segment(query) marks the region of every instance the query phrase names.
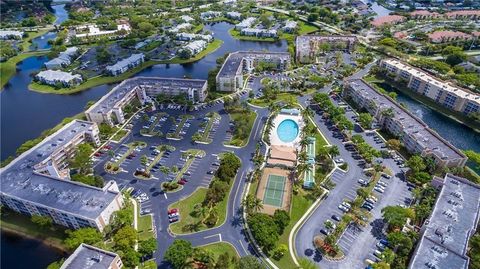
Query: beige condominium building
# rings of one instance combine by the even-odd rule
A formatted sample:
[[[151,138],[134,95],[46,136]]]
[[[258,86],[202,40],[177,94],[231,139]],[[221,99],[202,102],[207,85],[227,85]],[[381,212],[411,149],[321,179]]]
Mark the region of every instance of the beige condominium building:
[[[480,111],[480,95],[479,95],[436,78],[422,70],[411,66],[405,63],[395,59],[385,59],[379,62],[381,69],[398,81],[405,83],[407,88],[432,100],[441,105],[442,105],[451,110],[466,114],[468,114]]]
[[[399,138],[410,152],[415,154],[419,154],[423,157],[431,156],[439,167],[463,167],[467,161],[467,157],[459,150],[432,130],[422,121],[416,117],[389,97],[378,92],[364,81],[360,79],[352,79],[345,82],[346,86],[343,94],[354,102],[359,106],[367,110],[370,114],[374,116],[378,123],[391,133]]]
[[[291,61],[289,53],[283,52],[267,52],[245,51],[237,51],[229,54],[216,77],[216,87],[217,91],[233,92],[243,87],[243,73],[251,73],[255,68],[259,62],[275,63],[275,69],[280,70],[287,70],[290,66]]]
[[[108,251],[86,244],[82,243],[65,261],[59,269],[119,269],[123,267],[122,261],[119,255],[113,252]]]
[[[168,96],[185,95],[188,100],[194,103],[203,102],[207,95],[207,81],[198,79],[161,78],[153,77],[138,77],[126,80],[117,86],[88,109],[85,113],[88,120],[97,123],[106,123],[110,125],[121,124],[125,122],[123,110],[124,106],[136,99],[142,104],[162,93]]]
[[[51,217],[55,223],[71,228],[93,227],[102,230],[109,223],[111,214],[123,206],[123,197],[114,181],[107,182],[103,188],[99,188],[71,181],[68,165],[68,160],[73,158],[78,145],[87,142],[99,146],[100,142],[98,137],[99,131],[96,123],[78,120],[74,120],[66,125],[31,149],[22,154],[5,167],[0,170],[1,176],[1,185],[0,198],[1,204],[25,215],[39,215]]]
[[[329,44],[331,50],[342,50],[353,51],[357,42],[357,38],[354,36],[330,36],[308,35],[304,35],[302,36],[297,36],[296,41],[296,61],[300,63],[315,63],[318,55],[322,52],[321,48],[321,44]]]

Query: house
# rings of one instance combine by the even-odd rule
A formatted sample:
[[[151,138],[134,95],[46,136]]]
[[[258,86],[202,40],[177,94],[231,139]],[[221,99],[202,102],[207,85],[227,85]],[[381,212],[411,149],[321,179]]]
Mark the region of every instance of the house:
[[[206,20],[212,19],[218,17],[219,17],[223,14],[221,12],[215,11],[208,11],[200,13],[200,15],[201,19]]]
[[[241,13],[232,11],[233,12],[228,12],[226,13],[226,17],[233,20],[240,20],[242,17]]]
[[[251,27],[255,22],[256,20],[256,18],[252,17],[248,17],[239,23],[235,25],[235,29],[238,30],[240,30]]]
[[[214,41],[213,40],[213,36],[209,35],[198,34],[186,33],[180,33],[176,35],[176,37],[177,39],[183,41],[190,41],[196,39],[204,40],[208,42]]]
[[[44,63],[45,67],[48,69],[60,69],[65,67],[71,64],[73,58],[77,56],[79,51],[77,47],[72,47],[68,48],[64,51],[59,53],[59,56],[49,61]]]
[[[39,82],[45,84],[53,86],[56,86],[59,82],[62,86],[66,87],[69,87],[77,85],[81,83],[82,79],[81,75],[77,74],[73,75],[72,73],[54,70],[45,70],[47,71],[42,71],[38,73],[35,77]]]
[[[179,18],[186,23],[190,23],[191,22],[195,20],[191,17],[187,15],[183,15]]]
[[[430,42],[435,43],[444,43],[457,41],[459,40],[463,41],[465,40],[469,40],[474,39],[472,35],[457,31],[443,30],[445,31],[437,31],[428,34],[428,38]]]
[[[442,15],[436,12],[432,12],[425,10],[417,10],[410,13],[410,17],[413,19],[422,20],[430,19],[441,18],[442,16]]]
[[[117,35],[119,31],[124,31],[128,34],[131,30],[130,26],[127,22],[123,22],[123,23],[118,24],[116,29],[114,30],[101,30],[98,26],[94,24],[90,24],[81,26],[77,26],[73,32],[73,36],[77,38],[99,37],[102,36],[112,36]],[[78,31],[85,30],[86,28],[87,32],[78,34],[76,32]]]
[[[406,18],[402,16],[398,15],[389,15],[380,17],[374,19],[371,23],[373,26],[378,28],[379,27],[390,25],[402,22],[406,20]]]
[[[297,22],[291,20],[288,20],[284,23],[286,24],[282,27],[283,31],[290,33],[294,32],[297,28],[298,25]]]
[[[119,255],[113,252],[108,251],[86,244],[82,243],[77,248],[64,262],[60,268],[61,269],[97,269],[101,268],[112,269],[119,269],[123,267],[123,264]]]
[[[267,29],[247,28],[243,28],[240,33],[242,35],[249,36],[253,36],[263,38],[273,38],[277,37],[277,31],[272,29],[272,30]]]
[[[24,32],[20,31],[8,30],[0,30],[0,38],[1,40],[14,39],[22,39]]]
[[[202,51],[206,48],[208,44],[206,41],[202,40],[196,40],[187,44],[183,49],[189,50],[193,56],[194,55],[195,55]]]
[[[141,65],[144,61],[144,55],[145,54],[142,53],[138,54],[133,54],[129,57],[120,61],[113,65],[109,66],[106,67],[106,72],[112,76],[116,76],[125,72],[137,66]]]
[[[169,32],[174,33],[176,33],[180,31],[189,29],[193,27],[192,24],[188,23],[181,23],[183,24],[179,24],[174,27],[173,28],[169,30]]]

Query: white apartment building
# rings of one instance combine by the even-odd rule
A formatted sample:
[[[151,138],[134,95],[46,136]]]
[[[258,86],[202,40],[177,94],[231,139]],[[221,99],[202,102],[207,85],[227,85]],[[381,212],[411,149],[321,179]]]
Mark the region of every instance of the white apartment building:
[[[24,32],[20,31],[10,30],[0,30],[0,38],[1,40],[14,39],[22,39],[23,37]]]
[[[69,48],[68,48],[64,51],[59,53],[59,56],[49,61],[44,64],[47,69],[58,69],[63,68],[71,64],[73,58],[77,55],[79,51],[77,47],[71,47]]]
[[[277,30],[271,29],[267,29],[247,28],[243,28],[240,33],[242,35],[248,36],[252,36],[266,38],[272,38],[277,37]]]
[[[108,251],[86,244],[82,243],[63,263],[60,269],[97,269],[101,268],[110,269],[119,269],[123,267],[123,264],[119,255],[113,252]]]
[[[432,156],[438,167],[463,167],[467,161],[467,157],[459,150],[432,130],[422,121],[388,97],[378,92],[364,81],[360,79],[353,79],[345,82],[346,86],[344,91],[344,95],[350,98],[359,106],[365,109],[388,131],[399,138],[410,152],[414,154],[419,154],[423,157]]]
[[[73,33],[74,36],[78,38],[98,37],[103,36],[107,36],[116,35],[118,31],[123,30],[127,32],[131,32],[131,26],[127,23],[122,23],[117,25],[117,29],[113,30],[101,30],[98,26],[94,24],[90,24],[76,27],[76,29]],[[82,31],[82,32],[78,34],[76,32],[78,31]],[[83,32],[86,28],[87,32],[85,33]]]
[[[193,56],[199,53],[204,50],[207,46],[208,44],[206,41],[202,40],[195,40],[185,45],[183,49],[189,50]]]
[[[226,17],[233,20],[240,20],[242,16],[241,13],[233,11],[232,12],[228,12],[226,13]]]
[[[86,117],[90,121],[98,123],[105,123],[110,125],[121,124],[126,120],[124,116],[123,109],[125,105],[130,104],[133,100],[138,99],[142,105],[160,94],[171,96],[181,95],[185,95],[187,99],[195,103],[203,102],[207,95],[207,81],[198,79],[161,78],[153,77],[136,77],[124,81],[113,89],[85,112]]]
[[[191,17],[187,15],[183,15],[179,18],[181,18],[181,20],[187,23],[189,23],[195,20]]]
[[[320,48],[322,44],[326,43],[330,45],[330,50],[342,50],[353,51],[358,40],[355,36],[330,36],[308,35],[301,36],[297,36],[296,41],[296,61],[300,63],[313,63],[317,62],[317,56],[322,52]]]
[[[189,29],[193,27],[193,25],[189,23],[183,23],[176,25],[176,26],[169,30],[169,32],[173,33],[177,33],[183,30],[185,30]]]
[[[196,34],[190,33],[178,33],[176,36],[177,39],[183,41],[188,41],[196,39],[200,39],[209,42],[213,41],[213,36],[211,35]]]
[[[58,84],[56,83],[61,83],[63,86],[68,87],[80,84],[82,82],[82,78],[81,75],[77,74],[73,74],[69,72],[65,72],[56,70],[46,70],[44,71],[40,71],[35,77],[39,82],[45,84],[54,86]]]
[[[107,182],[103,188],[92,187],[81,183],[70,181],[68,160],[74,156],[77,146],[83,143],[88,142],[97,146],[101,144],[98,136],[99,131],[96,123],[78,120],[74,120],[29,150],[23,153],[9,164],[0,170],[1,177],[0,200],[1,204],[17,212],[27,215],[36,215],[49,216],[55,223],[74,229],[85,227],[92,227],[101,230],[109,223],[111,215],[123,206],[123,199],[117,185],[114,181]]]
[[[218,17],[219,17],[223,14],[221,12],[215,11],[208,11],[200,13],[200,15],[201,19],[206,20],[212,19]]]
[[[388,76],[393,76],[394,80],[404,83],[406,87],[416,93],[424,96],[449,109],[466,114],[468,114],[480,111],[480,95],[477,94],[438,79],[424,71],[414,67],[395,59],[383,59],[379,64],[380,68],[385,71]]]
[[[257,19],[253,17],[250,17],[246,18],[242,21],[234,26],[236,30],[241,30],[247,28],[249,28],[253,26],[256,20]]]
[[[298,25],[296,21],[288,20],[284,23],[286,24],[282,27],[283,31],[290,33],[294,32],[297,28]]]
[[[113,65],[109,66],[106,67],[106,72],[112,76],[116,76],[121,74],[137,66],[141,65],[144,61],[144,55],[145,54],[142,53],[138,54],[133,54],[129,57],[120,61]]]
[[[291,61],[290,58],[290,54],[285,52],[265,52],[243,51],[237,51],[239,52],[230,53],[225,61],[216,77],[216,87],[218,91],[226,91],[231,92],[235,91],[243,86],[243,73],[245,72],[249,73],[253,71],[258,62],[267,62],[276,64],[277,70],[287,70],[290,66]]]

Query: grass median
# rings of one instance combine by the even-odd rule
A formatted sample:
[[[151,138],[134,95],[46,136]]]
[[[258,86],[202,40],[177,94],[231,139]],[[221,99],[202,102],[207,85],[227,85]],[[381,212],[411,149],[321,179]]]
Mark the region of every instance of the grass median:
[[[235,257],[240,258],[236,250],[231,244],[223,242],[218,242],[214,243],[197,247],[195,248],[204,250],[212,254],[213,254],[213,259],[218,262],[218,258],[224,253],[228,253],[229,257]],[[235,267],[236,266],[232,263],[229,264],[231,265],[227,268],[230,269],[234,269]]]

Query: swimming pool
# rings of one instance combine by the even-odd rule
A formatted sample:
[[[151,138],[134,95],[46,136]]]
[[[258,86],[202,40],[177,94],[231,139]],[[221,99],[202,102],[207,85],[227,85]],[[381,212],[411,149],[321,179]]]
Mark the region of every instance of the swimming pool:
[[[288,143],[294,141],[297,137],[299,132],[299,128],[297,123],[293,120],[289,119],[285,119],[278,125],[277,130],[277,134],[279,138],[282,142]]]

